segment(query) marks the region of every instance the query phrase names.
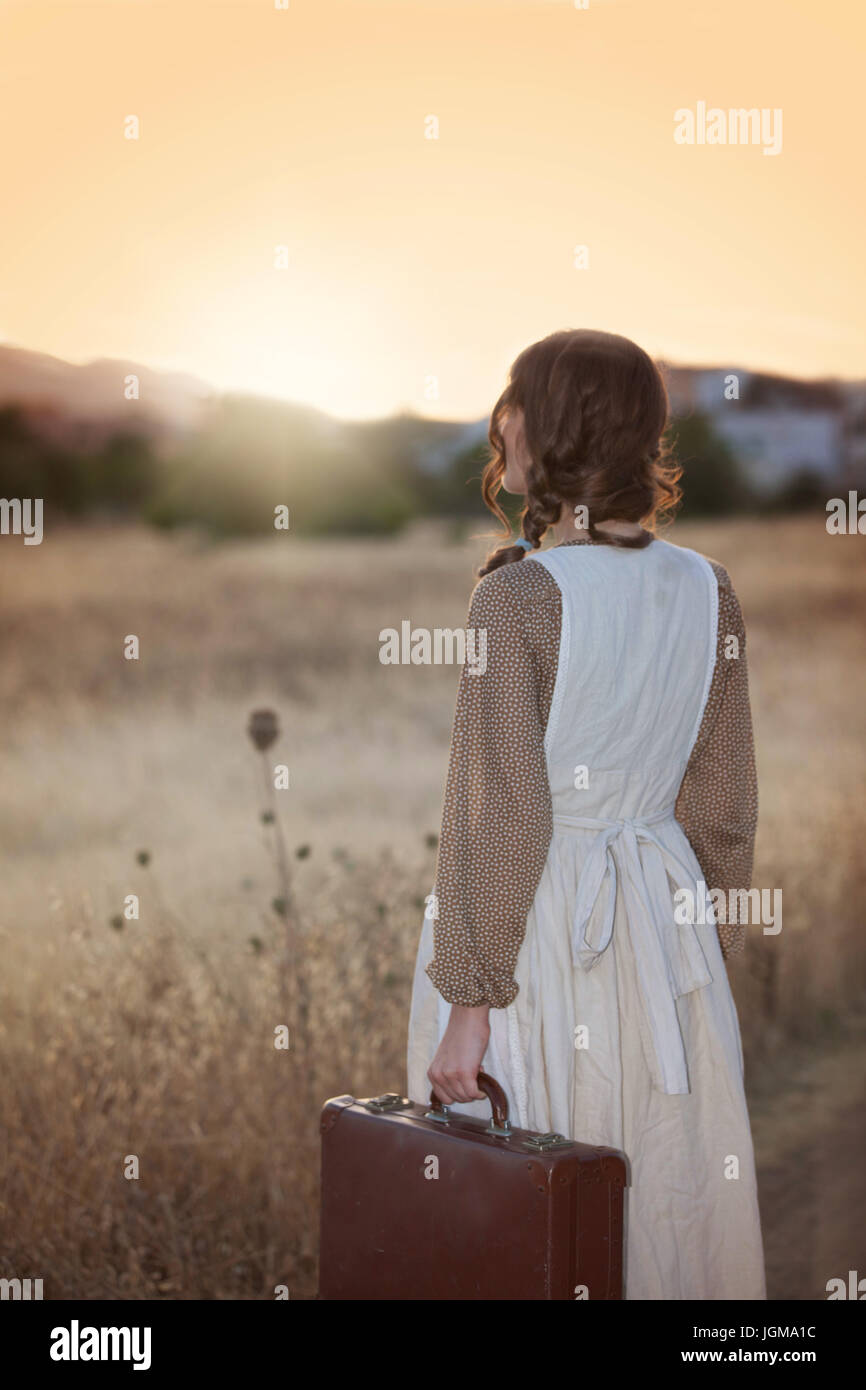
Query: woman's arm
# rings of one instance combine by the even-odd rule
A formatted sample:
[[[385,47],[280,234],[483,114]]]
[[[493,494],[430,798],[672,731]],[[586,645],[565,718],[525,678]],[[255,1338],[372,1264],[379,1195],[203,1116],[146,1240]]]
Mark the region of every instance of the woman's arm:
[[[699,862],[708,889],[722,889],[727,896],[732,889],[750,889],[758,808],[758,797],[746,654],[746,634],[741,609],[729,577],[723,566],[713,563],[719,586],[719,615],[716,670],[698,737],[678,795],[676,813]],[[742,952],[745,940],[745,924],[719,922],[718,934],[725,959]]]
[[[429,1074],[438,1094],[445,1103],[480,1098],[474,1080],[489,1039],[488,1008],[506,1008],[518,993],[514,973],[529,913],[548,852],[552,830],[552,811],[544,748],[544,735],[555,673],[560,618],[558,589],[547,571],[529,560],[492,571],[475,588],[467,621],[482,659],[477,674],[467,662],[461,673],[446,786],[435,888],[434,955],[426,970],[438,990],[452,1006],[451,1019]]]

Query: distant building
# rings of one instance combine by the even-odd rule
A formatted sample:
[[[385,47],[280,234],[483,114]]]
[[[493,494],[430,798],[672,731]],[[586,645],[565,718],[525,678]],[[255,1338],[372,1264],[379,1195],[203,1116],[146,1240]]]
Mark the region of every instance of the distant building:
[[[680,417],[696,411],[708,417],[716,433],[727,443],[755,490],[769,496],[781,490],[796,475],[809,472],[826,481],[828,488],[843,484],[857,486],[866,482],[866,388],[860,383],[799,381],[736,368],[681,368],[667,366],[665,374],[674,415]]]
[[[844,467],[843,438],[843,421],[841,412],[795,410],[790,408],[736,409],[736,401],[713,413],[713,426],[741,462],[753,487],[759,491],[771,494],[781,490],[790,479],[800,473],[809,472],[819,476],[831,487],[841,479]]]

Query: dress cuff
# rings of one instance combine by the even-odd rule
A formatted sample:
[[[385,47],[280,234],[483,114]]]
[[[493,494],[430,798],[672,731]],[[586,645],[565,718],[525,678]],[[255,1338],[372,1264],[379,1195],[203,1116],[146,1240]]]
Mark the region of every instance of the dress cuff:
[[[477,963],[458,970],[452,962],[448,967],[442,967],[434,959],[424,968],[437,990],[448,1003],[465,1007],[479,1007],[485,1004],[492,1008],[506,1008],[514,1001],[520,989],[509,972],[487,968],[483,970]]]

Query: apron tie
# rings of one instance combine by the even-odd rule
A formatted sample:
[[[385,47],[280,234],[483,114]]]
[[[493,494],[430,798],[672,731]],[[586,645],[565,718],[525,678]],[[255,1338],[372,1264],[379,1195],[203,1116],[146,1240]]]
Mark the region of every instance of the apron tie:
[[[668,1094],[689,1093],[687,1064],[675,999],[712,982],[712,976],[694,924],[679,926],[675,923],[670,884],[696,895],[698,884],[689,866],[662,842],[651,826],[674,818],[672,807],[642,818],[614,820],[556,814],[553,819],[554,831],[595,831],[595,835],[580,873],[572,930],[573,963],[589,971],[608,948],[613,934],[617,895],[621,891],[631,945],[634,955],[642,1006],[640,1025],[644,1048],[656,1088]],[[605,912],[595,941],[588,936],[591,918],[605,882],[608,886]],[[715,921],[710,908],[704,920]]]

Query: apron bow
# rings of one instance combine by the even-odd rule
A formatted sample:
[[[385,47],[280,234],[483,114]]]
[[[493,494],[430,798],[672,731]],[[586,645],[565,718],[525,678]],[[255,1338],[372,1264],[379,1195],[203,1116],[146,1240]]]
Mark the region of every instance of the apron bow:
[[[641,1034],[655,1087],[669,1094],[689,1093],[687,1064],[675,1001],[683,995],[711,983],[712,976],[694,924],[679,926],[675,923],[670,884],[695,895],[699,886],[689,866],[663,843],[652,827],[673,818],[673,807],[643,818],[613,820],[555,814],[554,829],[592,831],[596,834],[580,873],[572,930],[573,963],[590,971],[607,949],[612,938],[618,890],[621,890],[642,1002]],[[594,941],[588,936],[591,920],[605,881],[607,885],[606,909]],[[711,909],[705,920],[714,921]]]

